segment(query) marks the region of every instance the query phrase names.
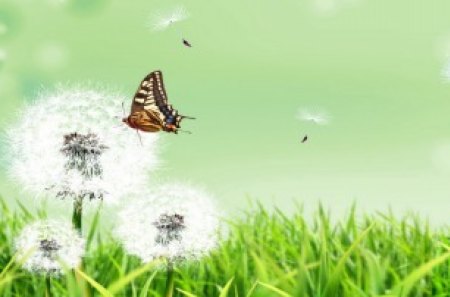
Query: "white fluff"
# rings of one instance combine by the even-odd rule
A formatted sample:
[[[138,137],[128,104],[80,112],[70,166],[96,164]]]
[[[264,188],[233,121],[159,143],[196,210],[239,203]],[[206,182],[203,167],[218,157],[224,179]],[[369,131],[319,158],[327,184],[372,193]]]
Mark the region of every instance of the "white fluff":
[[[7,130],[6,138],[8,150],[6,157],[9,164],[9,173],[23,188],[39,197],[55,197],[63,191],[70,191],[76,195],[88,192],[94,193],[94,198],[102,198],[106,203],[115,202],[126,195],[134,188],[139,188],[148,181],[148,170],[155,167],[157,163],[156,154],[157,134],[148,134],[142,135],[143,145],[134,131],[121,122],[122,112],[122,102],[131,102],[131,97],[123,97],[113,92],[84,88],[59,86],[53,91],[41,93],[35,102],[25,107],[21,113],[17,122]],[[91,133],[95,134],[101,144],[107,147],[97,160],[102,169],[102,175],[87,178],[75,170],[67,170],[66,165],[69,158],[61,150],[64,144],[64,136],[71,133],[77,133],[85,135]]]
[[[302,108],[298,110],[297,118],[302,121],[311,122],[318,125],[326,125],[330,123],[330,117],[326,112],[315,109],[308,109]]]
[[[166,29],[173,24],[183,21],[189,18],[189,14],[186,9],[182,6],[178,6],[173,9],[169,11],[165,12],[160,12],[155,15],[150,17],[147,25],[149,29],[156,31],[161,31]]]
[[[205,255],[217,245],[218,219],[214,206],[209,196],[204,192],[186,185],[174,184],[166,184],[150,192],[140,195],[136,202],[131,203],[119,213],[119,219],[115,233],[128,253],[138,256],[144,263],[159,258],[165,258],[170,261],[196,259]],[[161,244],[158,240],[160,231],[155,224],[164,215],[172,216],[176,214],[184,217],[184,227],[179,233],[179,238],[171,240],[168,244]]]
[[[42,273],[61,274],[63,270],[62,264],[70,268],[74,268],[79,265],[84,254],[85,242],[69,223],[51,220],[35,222],[25,227],[15,241],[15,248],[17,252],[17,260],[26,259],[23,264],[23,268],[32,272]],[[46,241],[52,243],[54,250],[45,250],[42,243]]]

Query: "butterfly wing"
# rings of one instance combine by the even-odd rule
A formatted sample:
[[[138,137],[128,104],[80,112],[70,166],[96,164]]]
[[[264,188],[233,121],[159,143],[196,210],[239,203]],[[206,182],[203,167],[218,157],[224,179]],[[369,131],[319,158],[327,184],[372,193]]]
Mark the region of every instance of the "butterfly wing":
[[[164,116],[163,120],[166,124],[179,126],[179,122],[182,118],[178,115],[178,111],[171,106],[173,105],[168,104],[168,101],[166,92],[161,71],[156,71],[152,73],[155,79],[153,81],[154,84],[155,102],[159,110]]]
[[[162,73],[161,71],[154,71],[146,76],[141,83],[134,97],[132,106],[131,113],[146,111],[150,112],[159,117],[160,120],[165,124],[174,125],[178,128],[182,117],[178,115],[178,111],[171,106],[168,102],[167,94],[165,88]]]

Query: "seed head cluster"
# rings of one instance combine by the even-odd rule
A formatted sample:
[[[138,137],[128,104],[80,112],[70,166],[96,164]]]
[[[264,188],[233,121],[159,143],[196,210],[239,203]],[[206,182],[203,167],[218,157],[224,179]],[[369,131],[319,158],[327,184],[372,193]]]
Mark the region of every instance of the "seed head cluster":
[[[81,238],[79,234],[69,223],[55,220],[41,220],[33,223],[25,227],[18,236],[15,241],[15,247],[19,260],[24,259],[23,268],[32,272],[56,275],[62,274],[63,270],[62,265],[66,265],[70,269],[78,266],[84,254],[85,240]]]

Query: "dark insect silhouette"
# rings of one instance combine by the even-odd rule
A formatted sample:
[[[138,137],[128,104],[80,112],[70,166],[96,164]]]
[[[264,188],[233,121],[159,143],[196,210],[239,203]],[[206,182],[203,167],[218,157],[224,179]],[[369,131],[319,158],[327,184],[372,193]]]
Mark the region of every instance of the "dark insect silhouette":
[[[191,49],[192,46],[189,41],[185,40],[187,39],[182,39],[183,44],[187,47],[190,47]]]
[[[194,118],[178,114],[178,111],[171,106],[168,102],[161,71],[154,71],[146,76],[141,83],[133,99],[130,115],[122,119],[122,121],[132,128],[138,131],[149,132],[156,132],[163,131],[177,134],[180,129],[180,123],[185,118],[190,119],[194,119]]]
[[[301,143],[305,143],[308,139],[308,137],[306,134],[301,141]]]

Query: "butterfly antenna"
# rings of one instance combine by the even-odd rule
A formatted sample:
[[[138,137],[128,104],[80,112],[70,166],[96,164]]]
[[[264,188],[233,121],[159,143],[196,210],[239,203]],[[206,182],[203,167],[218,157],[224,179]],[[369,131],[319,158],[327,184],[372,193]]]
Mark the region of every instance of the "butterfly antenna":
[[[140,131],[136,129],[137,134],[141,144],[142,147],[143,145],[143,144],[141,136],[139,132]]]
[[[181,119],[185,119],[183,118],[190,119],[197,119],[195,117],[185,116],[181,116]]]
[[[190,131],[185,130],[177,129],[177,131],[182,132],[188,134],[192,134],[192,132]]]

